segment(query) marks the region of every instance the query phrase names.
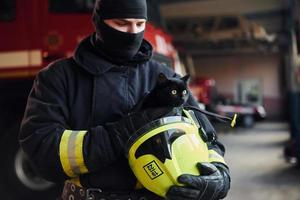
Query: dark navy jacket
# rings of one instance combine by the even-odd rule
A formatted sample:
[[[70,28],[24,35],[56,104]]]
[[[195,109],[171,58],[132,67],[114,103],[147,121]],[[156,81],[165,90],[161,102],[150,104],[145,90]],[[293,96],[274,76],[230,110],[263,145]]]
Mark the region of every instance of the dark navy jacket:
[[[136,183],[136,179],[132,173],[124,156],[117,154],[115,150],[109,134],[103,127],[105,123],[119,120],[130,111],[143,95],[154,87],[158,74],[162,72],[169,76],[174,76],[173,70],[151,59],[152,47],[148,42],[144,41],[141,48],[134,61],[123,66],[113,64],[92,45],[92,35],[82,41],[75,52],[74,57],[57,61],[51,64],[37,75],[32,89],[28,99],[27,105],[20,132],[20,143],[24,150],[29,156],[43,177],[49,180],[60,182],[69,178],[64,172],[61,165],[59,155],[59,147],[62,134],[65,130],[89,130],[84,138],[83,151],[84,161],[90,173],[80,176],[82,185],[89,187],[96,187],[112,189],[132,189]],[[224,150],[221,145],[214,144],[221,154]],[[192,96],[188,102],[193,105],[197,105]],[[205,124],[207,131],[213,131],[212,126]],[[208,119],[202,116],[204,120]]]

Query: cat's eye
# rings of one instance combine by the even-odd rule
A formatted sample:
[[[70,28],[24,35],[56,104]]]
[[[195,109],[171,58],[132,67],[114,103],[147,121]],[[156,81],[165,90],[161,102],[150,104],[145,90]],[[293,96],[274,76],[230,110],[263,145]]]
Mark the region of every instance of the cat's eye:
[[[185,95],[187,94],[187,91],[185,90],[183,90],[182,94]]]
[[[177,90],[173,90],[170,92],[174,95],[178,94],[177,93]]]

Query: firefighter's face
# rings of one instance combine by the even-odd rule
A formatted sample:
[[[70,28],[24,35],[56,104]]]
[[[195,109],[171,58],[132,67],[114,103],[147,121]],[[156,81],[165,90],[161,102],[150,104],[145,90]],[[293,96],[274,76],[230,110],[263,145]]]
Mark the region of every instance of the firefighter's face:
[[[146,20],[144,19],[108,19],[103,21],[105,22],[105,23],[115,29],[122,32],[133,33],[137,33],[141,32],[145,30]]]

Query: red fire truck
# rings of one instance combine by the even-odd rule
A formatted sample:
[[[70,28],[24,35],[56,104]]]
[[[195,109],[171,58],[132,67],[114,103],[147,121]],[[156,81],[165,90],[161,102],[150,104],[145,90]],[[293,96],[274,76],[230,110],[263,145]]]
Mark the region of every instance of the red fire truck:
[[[1,94],[0,103],[0,156],[1,160],[0,181],[0,191],[1,199],[53,199],[61,192],[56,188],[61,188],[51,183],[39,178],[25,154],[20,150],[17,137],[20,123],[24,110],[28,94],[32,85],[34,77],[39,70],[58,58],[72,56],[73,51],[76,46],[82,39],[93,31],[93,27],[91,21],[91,11],[93,7],[93,0],[0,0],[0,90]],[[145,37],[151,42],[154,47],[154,57],[162,62],[174,67],[178,66],[177,52],[173,47],[171,43],[171,37],[160,29],[148,22],[146,29]]]

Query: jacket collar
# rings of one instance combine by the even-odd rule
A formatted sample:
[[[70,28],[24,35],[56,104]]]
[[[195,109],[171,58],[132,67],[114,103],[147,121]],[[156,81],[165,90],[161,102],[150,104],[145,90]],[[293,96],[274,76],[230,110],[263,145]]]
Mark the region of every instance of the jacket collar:
[[[126,63],[123,64],[125,65],[117,64],[113,63],[112,59],[108,59],[110,58],[105,55],[105,52],[102,52],[93,45],[93,41],[96,34],[92,34],[80,42],[76,50],[75,49],[74,58],[75,62],[81,67],[90,73],[94,75],[99,75],[104,73],[115,67],[120,67],[126,65],[130,66],[130,65],[134,66],[138,64],[142,64],[150,60],[150,59],[152,55],[152,47],[150,43],[145,40],[143,40],[142,44],[139,51],[130,62]]]

